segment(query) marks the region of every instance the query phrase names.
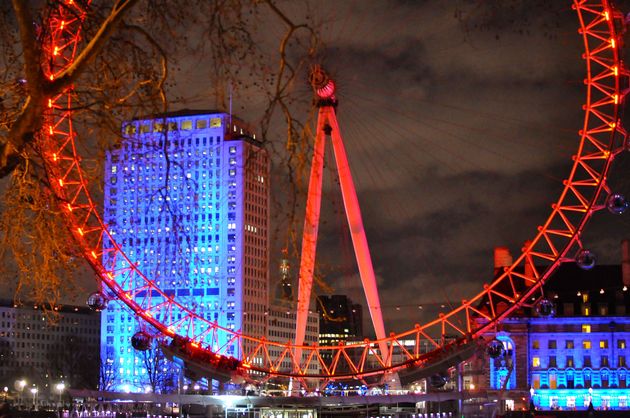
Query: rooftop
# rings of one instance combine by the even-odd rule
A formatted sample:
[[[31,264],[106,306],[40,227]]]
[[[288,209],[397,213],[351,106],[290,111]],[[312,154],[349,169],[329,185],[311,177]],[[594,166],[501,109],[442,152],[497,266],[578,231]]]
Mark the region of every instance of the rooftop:
[[[22,310],[34,310],[43,311],[47,309],[51,311],[62,313],[90,314],[99,315],[101,314],[85,306],[69,305],[58,305],[53,308],[44,306],[31,301],[26,301],[20,302],[10,299],[0,299],[0,308],[16,308]]]

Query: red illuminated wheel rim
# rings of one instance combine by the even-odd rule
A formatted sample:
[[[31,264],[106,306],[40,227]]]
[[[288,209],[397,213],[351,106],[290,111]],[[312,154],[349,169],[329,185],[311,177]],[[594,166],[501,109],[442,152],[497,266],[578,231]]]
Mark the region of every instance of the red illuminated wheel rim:
[[[110,234],[89,192],[88,179],[84,173],[76,150],[71,108],[73,93],[71,89],[50,99],[45,125],[37,139],[45,155],[46,169],[66,222],[83,255],[109,290],[157,333],[175,341],[175,348],[211,364],[233,346],[243,352],[243,360],[229,363],[229,369],[248,378],[260,380],[275,376],[294,377],[306,384],[308,379],[318,379],[322,387],[332,380],[376,376],[414,366],[426,368],[450,355],[473,345],[475,340],[520,307],[531,306],[542,297],[542,287],[562,262],[571,261],[584,249],[580,236],[593,213],[605,207],[611,191],[606,182],[607,173],[615,156],[624,150],[626,133],[619,121],[627,86],[628,74],[620,58],[621,33],[616,30],[625,26],[623,16],[606,0],[576,1],[572,4],[577,14],[584,47],[583,55],[586,65],[584,118],[572,167],[562,190],[545,223],[538,228],[511,266],[506,267],[499,277],[488,281],[481,291],[450,311],[429,322],[386,339],[386,345],[400,354],[397,361],[384,361],[375,340],[347,346],[294,346],[285,342],[275,342],[223,328],[197,314],[161,290],[153,280],[140,270]],[[72,63],[81,37],[81,23],[89,16],[82,3],[66,1],[58,6],[48,19],[49,33],[43,45],[47,76],[53,79]],[[423,355],[420,341],[427,341],[435,349]],[[101,263],[105,255],[111,260],[115,270],[108,269]],[[302,360],[296,360],[293,355],[297,348],[303,353]],[[282,362],[290,359],[292,367],[282,369]],[[282,355],[272,358],[269,353],[272,349]],[[181,318],[168,314],[174,311],[182,312]],[[414,346],[403,345],[403,341],[416,341]],[[216,341],[227,341],[218,347]],[[365,361],[370,355],[375,361]]]

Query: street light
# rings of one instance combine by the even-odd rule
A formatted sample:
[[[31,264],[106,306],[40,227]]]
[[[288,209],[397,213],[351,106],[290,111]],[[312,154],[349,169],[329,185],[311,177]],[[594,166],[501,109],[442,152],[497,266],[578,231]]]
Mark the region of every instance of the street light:
[[[56,384],[56,390],[58,391],[59,395],[59,405],[62,406],[62,396],[63,392],[65,389],[65,384],[62,382]]]
[[[19,392],[18,401],[18,405],[21,406],[22,404],[22,396],[24,388],[27,384],[26,380],[22,379],[16,381],[14,385],[15,389]]]
[[[38,392],[38,388],[36,387],[32,387],[30,390],[33,396],[33,408],[35,408],[36,404],[36,397]]]
[[[4,400],[6,403],[8,393],[8,389],[9,390],[7,386],[6,385],[3,389],[4,395]]]

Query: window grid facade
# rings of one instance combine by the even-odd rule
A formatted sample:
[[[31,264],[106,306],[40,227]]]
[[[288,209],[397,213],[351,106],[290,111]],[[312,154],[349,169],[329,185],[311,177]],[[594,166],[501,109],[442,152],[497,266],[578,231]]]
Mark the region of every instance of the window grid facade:
[[[59,347],[73,347],[71,339],[78,341],[87,348],[82,352],[93,353],[98,351],[100,336],[100,318],[97,314],[85,307],[63,306],[55,308],[54,313],[57,317],[44,313],[41,307],[34,304],[17,305],[8,300],[0,300],[0,376],[19,378],[25,378],[33,383],[53,379],[57,381],[65,380],[71,383],[72,376],[61,376],[56,374],[52,367],[65,353],[59,352]],[[98,367],[98,356],[91,359],[97,370]],[[81,382],[74,382],[78,387]]]
[[[224,113],[204,112],[176,112],[159,118],[136,120],[124,124],[122,145],[106,155],[104,219],[118,245],[158,287],[206,319],[232,330],[241,330],[248,335],[264,335],[266,320],[264,316],[268,294],[268,231],[269,159],[267,153],[248,131],[246,125]],[[102,314],[102,356],[117,367],[114,390],[141,391],[146,386],[147,372],[130,343],[131,336],[140,329],[134,315],[118,303],[112,303]],[[232,347],[221,354],[241,358],[238,348]],[[116,268],[105,252],[103,263],[108,268]],[[113,243],[105,242],[106,248]]]

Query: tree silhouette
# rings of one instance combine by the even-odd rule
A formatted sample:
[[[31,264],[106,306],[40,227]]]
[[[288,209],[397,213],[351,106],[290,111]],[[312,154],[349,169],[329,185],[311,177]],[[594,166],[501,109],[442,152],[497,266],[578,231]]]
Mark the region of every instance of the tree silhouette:
[[[59,342],[52,345],[48,351],[47,356],[49,370],[48,374],[54,379],[64,380],[70,387],[78,389],[97,389],[99,386],[99,366],[100,362],[98,346],[90,345],[83,339],[72,335],[68,335]]]
[[[146,370],[146,374],[143,383],[143,387],[150,386],[152,393],[171,393],[177,391],[178,381],[178,371],[175,365],[167,359],[157,344],[153,344],[151,349],[141,352],[140,356],[143,366]]]
[[[112,360],[108,360],[101,357],[99,364],[99,380],[98,389],[102,391],[109,391],[113,389],[114,384],[118,378],[119,373],[117,368]]]
[[[120,128],[122,121],[141,115],[161,113],[185,103],[182,86],[175,86],[173,74],[179,72],[183,63],[203,63],[215,107],[227,109],[226,90],[242,91],[260,98],[266,103],[261,122],[263,137],[274,120],[279,118],[287,127],[286,149],[298,150],[306,146],[300,135],[303,125],[295,120],[290,111],[291,90],[295,80],[303,76],[308,57],[316,52],[318,40],[311,21],[294,22],[289,15],[271,1],[231,0],[216,2],[201,0],[118,0],[111,2],[73,1],[88,12],[88,17],[82,25],[82,34],[73,63],[52,80],[45,76],[46,61],[42,44],[48,35],[48,21],[54,8],[69,7],[67,1],[27,2],[14,0],[0,3],[0,176],[4,179],[0,199],[0,256],[3,265],[0,277],[12,277],[17,274],[17,295],[52,306],[62,295],[72,291],[75,282],[73,274],[80,263],[70,235],[60,217],[56,202],[50,191],[37,138],[43,125],[47,100],[73,87],[73,118],[78,131],[78,148],[95,197],[99,202],[102,180],[102,160],[105,151],[120,144]],[[265,27],[269,25],[285,28],[276,39]],[[301,163],[289,157],[285,163],[296,168]],[[194,91],[198,86],[188,86],[188,91]]]

